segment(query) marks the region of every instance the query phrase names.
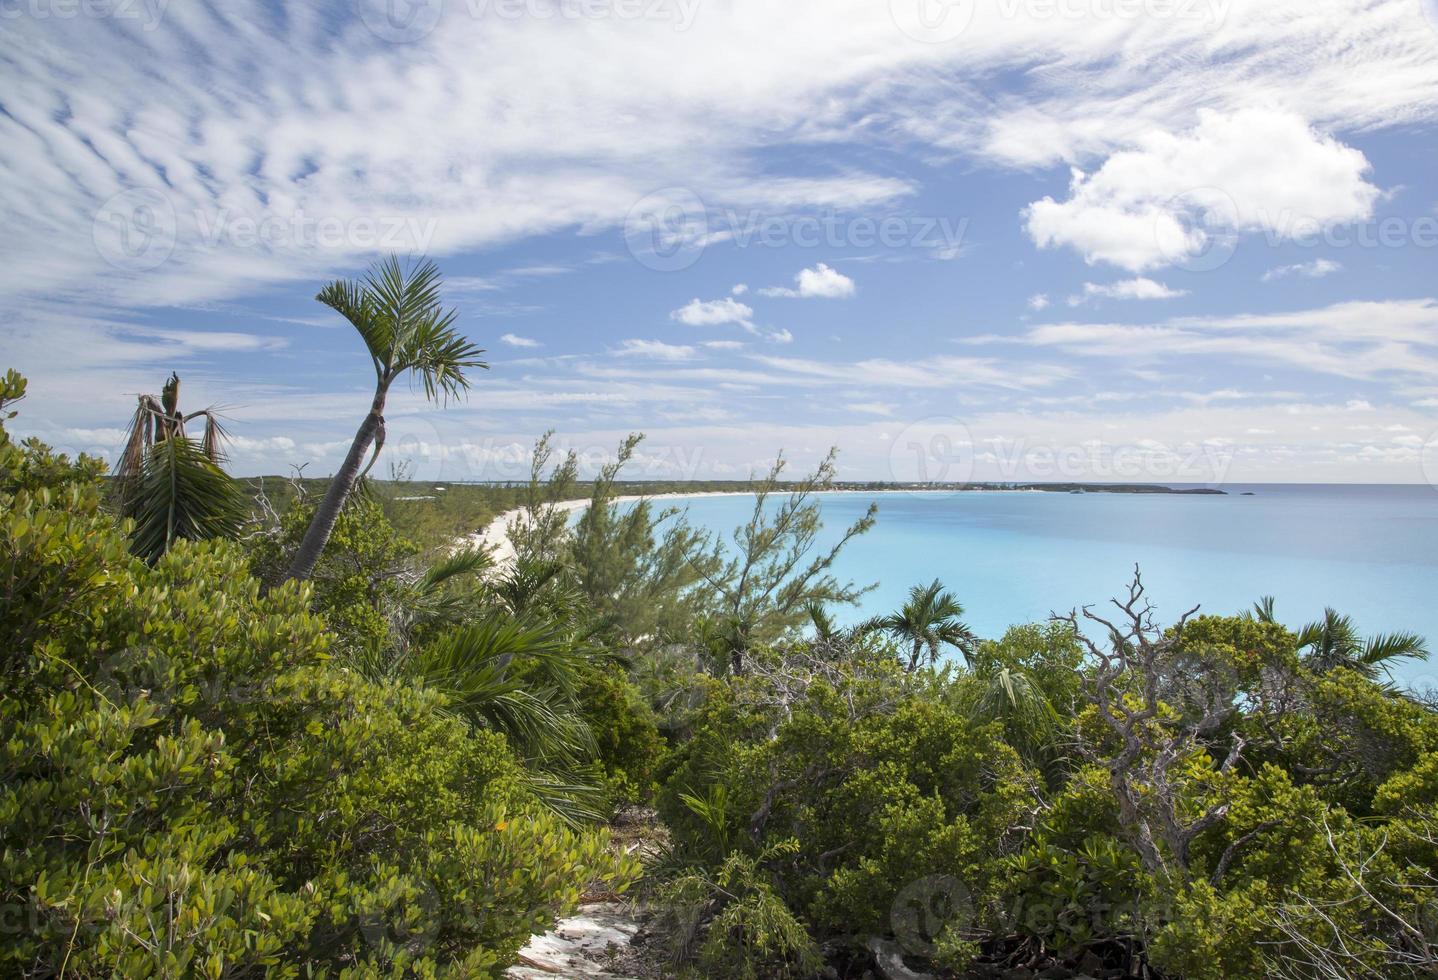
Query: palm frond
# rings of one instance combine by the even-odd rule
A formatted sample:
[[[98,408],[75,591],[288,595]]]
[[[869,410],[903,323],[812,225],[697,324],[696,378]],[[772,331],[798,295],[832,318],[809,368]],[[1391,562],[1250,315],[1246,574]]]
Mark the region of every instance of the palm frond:
[[[525,758],[575,760],[594,753],[593,737],[573,700],[587,656],[554,631],[495,617],[453,630],[413,654],[407,664],[412,676],[449,697],[452,708],[475,724],[505,732]]]
[[[431,592],[450,580],[458,576],[478,573],[491,567],[493,563],[492,557],[485,549],[475,548],[465,548],[453,552],[430,565],[423,574],[417,586],[422,592]]]
[[[526,770],[525,782],[540,804],[572,828],[604,822],[610,815],[610,802],[603,788],[604,774],[600,766],[590,765],[562,771],[552,770]]]
[[[373,301],[361,283],[349,280],[336,280],[321,288],[315,299],[341,314],[359,333],[372,359],[377,375],[382,376],[385,366],[390,359],[394,343],[393,322],[388,318],[377,314]]]
[[[239,484],[210,460],[200,446],[183,437],[171,437],[154,444],[147,453],[136,484],[125,500],[123,512],[135,522],[132,538],[132,551],[152,562],[163,554],[179,539],[232,538],[238,534],[246,515],[245,496]]]
[[[1429,655],[1424,637],[1407,631],[1387,634],[1378,634],[1368,639],[1357,659],[1361,663],[1367,666],[1386,666],[1389,661],[1404,659],[1426,659]]]
[[[124,483],[139,477],[143,467],[146,454],[154,442],[156,420],[162,410],[158,401],[152,395],[142,394],[137,397],[137,405],[127,429],[125,442],[116,464],[116,477]]]
[[[455,310],[441,313],[437,306],[429,317],[414,323],[407,335],[399,357],[401,364],[411,370],[430,401],[444,402],[451,398],[457,398],[471,386],[465,371],[470,368],[487,369],[489,365],[480,357],[485,351],[454,330]]]
[[[978,706],[978,714],[984,720],[1002,720],[1016,723],[1030,733],[1034,741],[1050,733],[1059,720],[1059,715],[1038,686],[1027,674],[1019,670],[1005,667],[995,671],[987,678],[988,683]]]
[[[207,409],[187,417],[187,420],[201,415],[206,420],[201,442],[201,451],[213,464],[222,465],[228,457],[224,446],[229,440],[229,434],[214,411]]]

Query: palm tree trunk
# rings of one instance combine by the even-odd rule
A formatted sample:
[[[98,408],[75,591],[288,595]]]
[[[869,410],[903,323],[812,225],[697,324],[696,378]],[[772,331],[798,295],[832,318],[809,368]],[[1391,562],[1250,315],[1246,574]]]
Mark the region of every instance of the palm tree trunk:
[[[358,430],[343,464],[334,476],[305,534],[285,576],[285,580],[307,580],[312,573],[337,521],[339,515],[360,474],[365,459],[383,422],[383,414],[386,398],[386,386],[382,384],[377,388],[371,408]]]

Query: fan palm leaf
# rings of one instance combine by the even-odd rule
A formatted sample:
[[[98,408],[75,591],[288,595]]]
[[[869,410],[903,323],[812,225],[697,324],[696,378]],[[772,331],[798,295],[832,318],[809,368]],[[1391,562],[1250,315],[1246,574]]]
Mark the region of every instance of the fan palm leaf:
[[[988,675],[986,684],[975,708],[976,717],[985,722],[998,721],[1003,724],[1006,740],[1030,762],[1047,761],[1051,756],[1061,724],[1060,716],[1039,685],[1024,671],[1012,668],[1001,668]]]
[[[504,732],[522,755],[532,760],[574,762],[594,753],[594,738],[576,709],[574,699],[587,656],[554,631],[494,617],[452,630],[414,653],[406,662],[409,675],[446,695],[453,710],[480,726]]]
[[[151,562],[163,554],[179,539],[195,540],[235,537],[246,517],[246,501],[239,484],[216,465],[201,446],[183,437],[172,437],[155,444],[146,455],[133,489],[126,497],[123,513],[134,521],[132,551]]]

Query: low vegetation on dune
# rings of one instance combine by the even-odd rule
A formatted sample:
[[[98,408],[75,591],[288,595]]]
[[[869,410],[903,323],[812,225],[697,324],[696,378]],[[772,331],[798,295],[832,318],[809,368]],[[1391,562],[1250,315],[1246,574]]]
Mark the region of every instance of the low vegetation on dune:
[[[675,977],[1429,977],[1438,969],[1438,715],[1427,698],[1392,683],[1390,665],[1428,654],[1419,636],[1365,634],[1339,611],[1293,630],[1270,598],[1229,616],[1198,610],[1157,622],[1140,576],[1113,602],[982,638],[966,625],[961,589],[920,581],[899,610],[860,622],[846,611],[867,589],[833,574],[835,557],[877,514],[825,536],[815,495],[835,485],[835,456],[791,480],[782,458],[754,483],[751,515],[727,536],[692,526],[678,507],[615,503],[640,437],[629,438],[590,483],[547,436],[536,445],[529,481],[424,494],[364,476],[380,451],[384,391],[408,370],[436,396],[463,391],[479,351],[455,347],[431,277],[394,266],[358,286],[326,287],[376,358],[377,406],[356,437],[353,462],[335,483],[236,481],[224,471],[223,436],[211,414],[181,412],[178,378],[140,403],[118,472],[0,432],[0,974],[33,977],[499,977],[527,943],[588,897],[631,897],[644,928],[634,971]],[[609,837],[616,811],[652,810],[653,840],[632,854]],[[455,543],[511,509],[512,560]],[[0,386],[0,416],[11,426],[26,383],[12,371]],[[577,519],[557,504],[587,497]]]

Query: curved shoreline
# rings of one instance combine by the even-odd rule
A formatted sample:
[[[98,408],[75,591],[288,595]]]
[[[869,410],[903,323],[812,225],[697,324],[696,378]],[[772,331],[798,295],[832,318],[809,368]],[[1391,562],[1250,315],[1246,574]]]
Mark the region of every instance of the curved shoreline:
[[[503,512],[478,531],[461,537],[458,542],[461,547],[478,548],[490,551],[495,569],[501,569],[515,559],[516,553],[508,534],[508,524],[524,512],[526,508],[520,507]],[[612,498],[612,503],[619,504],[643,501],[696,499],[714,497],[755,496],[755,490],[737,491],[704,491],[625,495]],[[878,490],[838,489],[813,491],[813,495],[844,494],[859,494],[875,496],[886,494],[941,494],[1011,492],[1021,493],[1042,492],[1026,489],[1007,491],[940,489],[909,489],[894,488]],[[557,502],[551,505],[561,512],[572,513],[588,507],[591,501],[588,497]],[[788,491],[774,491],[781,494]]]

